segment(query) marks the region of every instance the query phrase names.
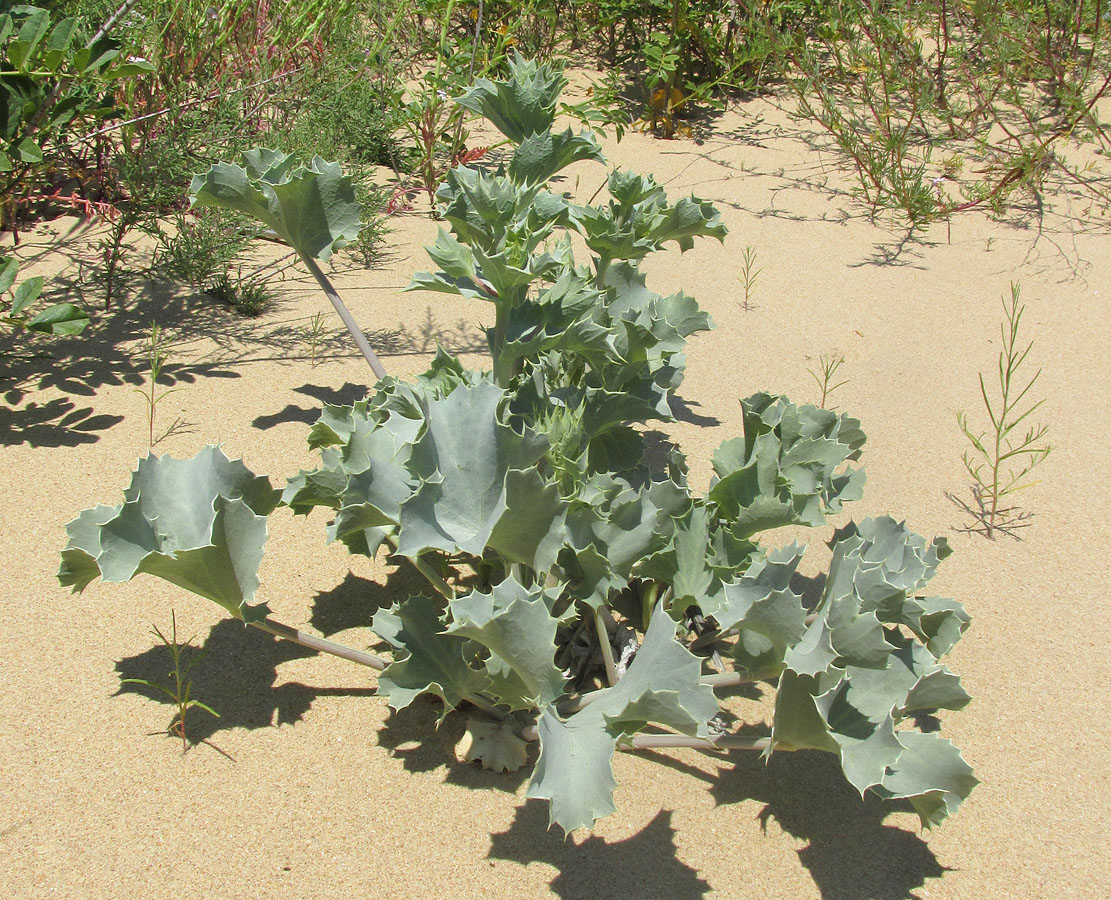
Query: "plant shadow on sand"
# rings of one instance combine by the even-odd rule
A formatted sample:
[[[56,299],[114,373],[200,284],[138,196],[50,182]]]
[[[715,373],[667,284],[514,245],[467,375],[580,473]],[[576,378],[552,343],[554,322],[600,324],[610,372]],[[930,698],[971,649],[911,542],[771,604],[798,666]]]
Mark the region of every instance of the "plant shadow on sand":
[[[530,801],[518,808],[514,821],[507,831],[493,834],[488,858],[506,860],[525,865],[538,861],[560,870],[550,883],[551,891],[564,900],[697,900],[706,896],[711,887],[695,870],[678,859],[674,841],[675,829],[671,823],[672,811],[663,810],[645,827],[627,840],[610,842],[592,835],[576,845],[565,839],[558,829],[548,830],[548,804],[541,801]]]
[[[351,628],[369,628],[376,612],[411,594],[424,591],[428,583],[407,560],[400,560],[397,571],[391,570],[386,584],[356,575],[350,570],[339,584],[315,595],[309,625],[326,637]],[[383,641],[381,648],[389,648]]]
[[[331,695],[354,696],[373,696],[376,692],[370,679],[366,688],[321,688],[290,682],[275,686],[278,676],[277,667],[282,663],[315,655],[313,651],[273,637],[233,619],[226,619],[214,625],[199,651],[205,655],[191,671],[192,697],[207,704],[219,713],[220,719],[201,712],[189,715],[187,730],[190,743],[194,745],[211,738],[219,731],[238,727],[252,729],[269,727],[274,724],[293,724],[302,718],[317,697]],[[168,647],[158,645],[140,654],[122,659],[115,666],[120,678],[137,678],[172,687],[172,679],[166,674],[174,668]],[[170,706],[172,702],[165,695],[141,684],[121,684],[117,694],[134,693]],[[186,651],[186,663],[194,656]]]
[[[803,752],[776,754],[768,764],[754,754],[734,754],[735,765],[721,768],[716,779],[705,771],[657,752],[648,752],[658,762],[712,783],[711,794],[720,806],[756,801],[764,805],[755,815],[764,830],[772,819],[794,839],[808,842],[797,854],[824,900],[916,900],[927,879],[943,877],[945,870],[919,835],[884,822],[888,814],[911,811],[908,803],[885,802],[870,794],[863,800],[846,781],[832,754]],[[601,900],[631,897],[697,900],[710,892],[711,885],[677,857],[670,811],[662,810],[644,829],[626,840],[611,842],[592,836],[578,845],[565,840],[556,828],[549,832],[547,804],[533,800],[520,807],[509,830],[493,835],[489,857],[521,863],[543,862],[560,870],[550,887],[563,900]],[[639,883],[650,871],[652,884]]]
[[[368,389],[366,385],[356,385],[348,380],[339,389],[326,386],[306,383],[290,390],[308,397],[317,402],[307,407],[289,403],[281,410],[275,413],[259,415],[251,423],[253,427],[262,430],[267,430],[280,424],[299,423],[311,426],[321,417],[322,405],[350,406],[355,402],[366,397]]]
[[[719,805],[755,800],[765,804],[757,816],[765,830],[770,819],[795,838],[808,844],[797,852],[801,863],[807,868],[824,900],[916,900],[915,889],[923,886],[928,878],[940,878],[946,871],[919,835],[884,822],[891,813],[912,811],[909,803],[884,801],[870,793],[863,799],[845,779],[834,755],[813,751],[775,754],[767,764],[757,756],[735,754],[735,766],[721,769],[710,791]]]

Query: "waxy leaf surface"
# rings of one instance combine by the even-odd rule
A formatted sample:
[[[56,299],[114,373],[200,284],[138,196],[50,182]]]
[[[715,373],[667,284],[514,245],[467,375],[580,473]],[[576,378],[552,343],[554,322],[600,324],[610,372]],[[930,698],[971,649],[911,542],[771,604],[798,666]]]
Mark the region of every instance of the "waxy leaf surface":
[[[278,494],[264,477],[255,476],[239,461],[230,461],[217,446],[209,446],[188,461],[150,455],[141,459],[124,496],[126,501],[118,507],[99,506],[84,512],[66,527],[70,540],[63,554],[59,581],[81,592],[98,574],[105,582],[124,582],[141,573],[154,575],[217,603],[245,622],[262,618],[269,612],[264,604],[250,605],[259,586],[258,570],[266,538],[266,517],[278,502]]]

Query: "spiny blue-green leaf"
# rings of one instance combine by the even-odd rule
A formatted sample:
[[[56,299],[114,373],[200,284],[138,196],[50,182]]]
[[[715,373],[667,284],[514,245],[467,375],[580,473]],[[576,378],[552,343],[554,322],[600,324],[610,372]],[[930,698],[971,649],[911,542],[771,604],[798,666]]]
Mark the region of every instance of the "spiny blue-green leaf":
[[[688,512],[684,519],[675,523],[671,539],[666,548],[653,555],[637,568],[640,577],[656,579],[672,587],[672,599],[668,610],[677,621],[689,606],[698,605],[707,616],[712,614],[707,608],[712,585],[715,593],[721,591],[721,582],[708,564],[712,523],[709,511],[704,505],[695,505]]]
[[[911,596],[912,592],[922,590],[935,573],[939,563],[951,553],[945,538],[939,538],[927,545],[926,540],[888,516],[849,524],[835,533],[831,543],[834,553],[824,593],[836,598],[852,594],[858,597],[862,610],[872,611],[880,622],[907,626],[919,637],[936,657],[942,656],[955,644],[969,624],[970,618],[959,603],[943,598]]]
[[[927,825],[951,811],[975,782],[958,754],[943,765],[931,774],[919,769],[911,748],[948,748],[948,743],[920,742],[914,733],[895,729],[910,712],[941,708],[960,709],[970,701],[958,678],[940,663],[925,644],[899,630],[908,617],[902,610],[907,590],[924,586],[944,553],[888,518],[848,526],[835,535],[833,563],[813,619],[800,641],[784,653],[785,670],[779,679],[772,736],[774,749],[824,749],[838,754],[847,779],[862,793],[870,789],[892,797],[889,781],[902,765],[912,775],[901,781],[898,796],[911,798]]]
[[[597,819],[616,812],[612,794],[617,787],[612,768],[612,756],[616,748],[617,738],[606,729],[604,717],[589,707],[565,721],[560,719],[553,707],[546,707],[537,719],[540,747],[540,753],[527,792],[529,798],[549,800],[549,825],[558,824],[567,834],[579,828],[590,828]]]
[[[659,534],[660,511],[651,501],[646,492],[616,486],[595,501],[574,507],[569,511],[567,520],[571,545],[577,557],[580,578],[572,587],[574,595],[593,606],[605,602],[610,590],[626,586],[634,566],[643,558],[667,542]]]
[[[422,693],[430,693],[440,697],[444,702],[442,718],[467,697],[483,690],[487,682],[484,675],[467,664],[464,653],[467,642],[463,637],[445,633],[437,602],[423,595],[414,595],[386,610],[379,610],[372,619],[372,630],[399,651],[399,659],[389,665],[378,677],[378,690],[388,698],[390,706],[397,710],[403,709]]]
[[[212,206],[237,210],[266,224],[305,257],[328,259],[335,250],[357,239],[362,224],[351,178],[343,175],[340,165],[315,157],[309,167],[294,167],[291,157],[274,150],[256,148],[243,155],[242,166],[218,162],[206,173],[194,176],[190,188],[194,207]]]
[[[755,558],[737,581],[726,583],[720,593],[714,597],[721,602],[701,604],[704,614],[713,616],[723,632],[737,632],[738,638],[731,651],[735,667],[755,678],[775,677],[782,670],[787,649],[798,644],[806,629],[806,612],[799,595],[789,587],[803,551],[796,543]]]
[[[425,431],[413,449],[409,469],[421,483],[413,495],[401,505],[398,553],[415,557],[430,549],[481,555],[501,517],[508,509],[506,479],[509,469],[523,469],[537,462],[547,443],[536,436],[523,436],[499,420],[499,410],[505,392],[490,383],[460,387],[443,399],[429,401]]]
[[[492,81],[479,77],[470,89],[456,101],[460,105],[487,118],[504,135],[515,143],[519,143],[529,136],[550,129],[558,97],[566,81],[561,72],[549,64],[525,59],[516,54],[509,62],[510,76],[507,80]]]
[[[574,162],[585,160],[604,162],[601,149],[592,133],[587,130],[575,135],[569,128],[558,134],[548,129],[528,135],[519,144],[508,166],[508,174],[515,183],[526,185],[535,185],[544,183],[553,175]]]
[[[342,540],[351,552],[373,557],[384,539],[394,531],[400,517],[400,505],[414,493],[416,482],[405,467],[415,439],[423,426],[423,419],[411,419],[399,414],[369,409],[369,401],[360,401],[349,407],[326,407],[310,435],[310,445],[321,449],[322,467],[314,471],[303,471],[288,481],[282,501],[298,514],[307,514],[318,505],[337,511],[327,530],[328,540]]]
[[[448,632],[471,638],[486,647],[513,669],[526,689],[525,698],[534,706],[542,706],[552,703],[562,695],[565,678],[554,663],[557,621],[551,614],[542,589],[527,589],[510,578],[498,583],[489,594],[477,591],[450,603],[452,622]]]
[[[247,622],[262,618],[269,612],[264,604],[250,606],[259,585],[258,570],[266,537],[266,517],[278,502],[278,494],[264,477],[255,476],[239,461],[229,461],[219,448],[211,445],[187,461],[149,455],[140,460],[121,506],[88,509],[67,527],[69,540],[58,577],[62,584],[81,592],[98,574],[106,582],[124,582],[144,571],[210,599]]]
[[[612,757],[619,740],[633,733],[647,722],[668,726],[686,734],[707,736],[707,721],[717,713],[718,707],[711,688],[700,683],[701,662],[675,639],[675,622],[665,615],[654,616],[641,647],[623,678],[586,707],[563,721],[551,706],[543,709],[537,723],[541,752],[528,789],[528,797],[550,800],[550,824],[557,824],[567,833],[579,828],[592,826],[595,820],[614,811]]]
[[[535,467],[524,470],[509,469],[505,476],[506,507],[489,536],[489,546],[509,561],[522,563],[537,571],[546,572],[552,568],[560,551],[563,547],[567,535],[566,522],[567,502],[560,497],[557,485],[544,479]]]
[[[839,512],[842,501],[860,498],[864,478],[863,470],[840,469],[843,463],[857,458],[865,439],[856,419],[812,406],[797,406],[786,399],[759,393],[742,401],[745,437],[725,441],[712,456],[717,479],[709,494],[724,516],[734,523],[733,531],[739,538],[786,524],[822,525],[825,512]]]
[[[936,735],[917,732],[900,732],[897,739],[905,748],[884,778],[877,792],[884,796],[895,799],[909,799],[922,821],[924,828],[939,825],[949,816],[956,812],[961,802],[979,782],[957,748],[950,742]]]
[[[612,172],[608,184],[612,199],[606,207],[576,207],[575,216],[589,248],[604,260],[638,260],[670,241],[678,242],[681,252],[691,248],[696,236],[711,236],[723,240],[727,232],[718,212],[711,203],[694,197],[682,198],[673,205],[669,204],[665,190],[650,177],[627,172]]]
[[[819,689],[819,679],[814,675],[803,673],[789,667],[778,678],[772,734],[772,747],[784,750],[814,749],[837,753],[839,746],[830,731],[829,726],[816,705],[816,695]]]

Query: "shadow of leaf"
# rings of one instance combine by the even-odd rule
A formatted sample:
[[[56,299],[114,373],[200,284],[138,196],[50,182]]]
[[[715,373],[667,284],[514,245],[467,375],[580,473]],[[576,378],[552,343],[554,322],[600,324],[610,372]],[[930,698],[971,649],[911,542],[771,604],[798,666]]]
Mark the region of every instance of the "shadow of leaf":
[[[733,768],[721,769],[710,793],[720,805],[756,800],[765,804],[758,817],[764,827],[773,818],[786,833],[809,843],[797,853],[825,900],[915,900],[914,889],[924,886],[927,878],[940,878],[945,871],[922,838],[904,829],[883,824],[886,816],[893,812],[911,810],[907,802],[886,802],[870,794],[863,799],[845,780],[835,756],[824,752],[776,753],[767,765],[754,756],[740,757]]]
[[[252,422],[252,426],[261,430],[267,430],[279,424],[299,422],[310,426],[316,423],[320,416],[322,404],[348,406],[367,395],[367,385],[357,385],[347,381],[343,386],[337,389],[311,384],[305,384],[292,390],[297,393],[313,398],[317,403],[311,406],[304,407],[288,403],[285,408],[275,413],[257,416]]]
[[[715,427],[720,425],[721,421],[713,416],[704,416],[694,411],[694,407],[700,407],[699,402],[686,400],[676,395],[669,395],[668,402],[672,412],[678,421],[696,425],[702,427]]]
[[[392,576],[389,584],[383,585],[375,581],[358,576],[349,571],[341,583],[326,591],[318,591],[314,598],[310,622],[311,627],[327,637],[348,629],[370,627],[373,616],[380,609],[390,607],[394,600],[422,589],[425,584],[413,568],[411,575],[403,570]]]
[[[191,696],[213,708],[221,717],[215,718],[202,712],[190,713],[187,730],[190,741],[195,744],[210,738],[219,731],[238,727],[253,729],[298,722],[318,697],[328,695],[375,695],[375,689],[339,689],[319,688],[288,682],[275,687],[278,666],[284,662],[313,656],[315,652],[246,626],[234,619],[225,619],[213,627],[203,645],[194,651],[185,650],[182,665],[188,665],[199,652],[203,654],[188,674],[192,684]],[[115,667],[121,678],[139,678],[173,689],[172,658],[168,648],[160,644],[143,653],[120,660]],[[117,694],[135,693],[171,706],[173,702],[162,693],[140,684],[121,684]]]
[[[662,811],[639,832],[626,840],[610,842],[592,835],[577,845],[564,839],[557,829],[548,832],[548,804],[542,801],[529,801],[518,808],[514,821],[507,831],[493,834],[488,858],[506,860],[526,865],[538,861],[560,870],[550,883],[551,890],[564,900],[698,900],[709,892],[710,885],[677,857],[670,811]]]
[[[34,447],[71,447],[98,441],[99,437],[96,432],[107,430],[123,420],[123,416],[101,414],[96,416],[92,407],[76,407],[72,401],[66,398],[54,398],[42,404],[31,402],[21,407],[0,406],[0,445],[17,445],[25,442]]]

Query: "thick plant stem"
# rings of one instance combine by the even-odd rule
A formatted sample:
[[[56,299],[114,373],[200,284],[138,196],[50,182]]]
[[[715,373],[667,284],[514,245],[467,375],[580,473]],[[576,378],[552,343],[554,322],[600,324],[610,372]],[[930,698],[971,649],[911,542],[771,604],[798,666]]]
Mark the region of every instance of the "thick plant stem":
[[[306,256],[301,256],[303,261],[330,301],[354,340],[358,348],[377,378],[381,379],[386,377],[385,370],[346,306],[327,277],[322,271],[314,260]]]
[[[456,593],[452,587],[440,576],[436,573],[426,561],[419,557],[410,559],[415,568],[428,580],[432,587],[446,599],[451,600],[455,598]]]
[[[494,704],[478,695],[474,694],[465,694],[462,698],[495,719],[501,721],[506,718],[505,714],[494,706]]]
[[[647,749],[678,748],[689,748],[709,750],[752,750],[764,752],[771,746],[771,736],[751,737],[739,735],[725,735],[712,739],[676,734],[638,734],[618,744],[617,749],[627,751]],[[519,733],[521,738],[527,741],[539,741],[539,732],[536,726],[531,726],[524,729]]]
[[[603,614],[603,608],[600,606],[594,610],[594,622],[603,659],[608,683],[611,687],[617,683],[618,678],[607,626]]]
[[[656,603],[659,591],[659,582],[652,581],[644,590],[642,596],[642,630],[647,632]]]
[[[381,671],[390,664],[389,660],[295,629],[268,617],[260,620],[248,623],[258,629],[317,651],[325,653]]]
[[[758,680],[745,673],[739,672],[723,672],[700,677],[700,683],[715,688],[722,688],[740,685],[754,682]]]

